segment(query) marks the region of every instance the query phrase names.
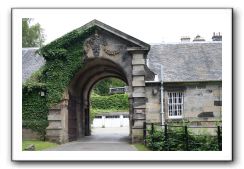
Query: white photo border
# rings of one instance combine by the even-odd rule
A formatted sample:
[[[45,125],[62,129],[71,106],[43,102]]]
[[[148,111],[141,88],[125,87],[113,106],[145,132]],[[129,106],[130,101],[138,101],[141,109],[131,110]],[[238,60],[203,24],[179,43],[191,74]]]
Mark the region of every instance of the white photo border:
[[[62,9],[20,8],[13,8],[12,11],[12,67],[12,160],[15,161],[232,161],[233,156],[232,143],[232,91],[232,17],[233,9],[229,8],[208,9],[200,8],[196,8],[205,12],[209,10],[214,10],[223,13],[223,18],[225,18],[226,24],[223,32],[224,36],[222,43],[222,139],[222,151],[169,151],[165,152],[151,151],[132,151],[128,153],[127,151],[52,151],[22,151],[22,75],[22,37],[21,39],[22,31],[22,18],[34,18],[39,15],[48,15],[48,12],[55,12],[58,10],[67,13],[75,13],[80,10],[84,10],[83,8],[74,10],[72,8]],[[117,9],[120,10],[139,10],[137,9],[128,9]],[[197,9],[195,8],[188,8],[187,10]],[[105,10],[109,10],[111,9],[101,8]],[[165,7],[160,9],[165,10]],[[147,8],[151,10],[152,8]]]

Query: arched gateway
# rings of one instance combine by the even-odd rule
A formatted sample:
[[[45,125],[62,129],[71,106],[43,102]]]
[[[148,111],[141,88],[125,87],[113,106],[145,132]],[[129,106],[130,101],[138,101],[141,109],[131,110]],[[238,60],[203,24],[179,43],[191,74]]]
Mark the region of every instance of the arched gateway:
[[[90,135],[89,100],[89,94],[94,84],[100,80],[109,77],[115,77],[121,79],[128,85],[129,105],[130,129],[131,142],[140,142],[143,138],[143,123],[146,119],[145,114],[147,98],[145,88],[145,81],[149,81],[154,79],[154,73],[149,70],[145,63],[146,63],[147,54],[151,46],[124,33],[96,20],[95,19],[82,27],[83,30],[92,30],[83,42],[84,55],[82,60],[83,66],[75,74],[75,75],[69,84],[61,102],[55,106],[50,107],[48,117],[49,125],[46,130],[48,139],[61,143],[63,143],[74,140],[84,136]]]

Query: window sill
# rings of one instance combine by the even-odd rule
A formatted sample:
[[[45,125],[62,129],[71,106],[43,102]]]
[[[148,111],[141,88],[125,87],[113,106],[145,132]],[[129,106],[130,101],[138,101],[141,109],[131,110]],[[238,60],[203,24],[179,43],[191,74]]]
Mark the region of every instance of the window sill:
[[[182,119],[184,117],[180,116],[168,116],[168,119]]]

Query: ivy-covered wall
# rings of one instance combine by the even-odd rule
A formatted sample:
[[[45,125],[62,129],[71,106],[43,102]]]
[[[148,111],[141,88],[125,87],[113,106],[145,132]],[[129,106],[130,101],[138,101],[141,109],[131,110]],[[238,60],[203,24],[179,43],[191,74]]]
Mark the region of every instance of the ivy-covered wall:
[[[22,115],[23,127],[29,128],[40,133],[44,138],[45,134],[45,130],[48,125],[47,116],[49,107],[58,103],[62,100],[63,94],[72,79],[77,71],[83,67],[83,58],[84,54],[83,49],[83,41],[95,31],[95,27],[90,28],[85,30],[81,27],[69,33],[45,46],[38,50],[38,53],[46,59],[46,64],[39,70],[30,77],[23,85],[23,100]],[[45,91],[45,96],[41,96],[39,91]]]
[[[41,96],[40,93],[40,89],[36,88],[38,89],[33,89],[29,91],[28,92],[25,88],[23,91],[23,104],[22,112],[23,110],[22,117],[23,119],[22,124],[24,128],[29,128],[39,133],[42,137],[43,139],[45,136],[45,128],[46,128],[48,124],[47,117],[48,112],[48,108],[45,96]]]

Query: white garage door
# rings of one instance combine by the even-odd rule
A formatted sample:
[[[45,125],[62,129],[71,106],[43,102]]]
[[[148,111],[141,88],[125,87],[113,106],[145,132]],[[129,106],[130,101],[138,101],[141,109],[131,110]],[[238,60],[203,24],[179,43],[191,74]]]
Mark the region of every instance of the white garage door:
[[[120,122],[121,124],[120,120],[120,116],[118,115],[113,115],[111,116],[105,116],[105,127],[120,127]]]
[[[128,127],[129,125],[129,116],[127,115],[107,115],[105,116],[96,116],[93,121],[92,127],[97,127],[99,128],[104,127],[108,128],[109,127]]]
[[[94,121],[93,119],[92,127],[98,127],[99,128],[103,127],[103,123],[101,122],[103,122],[102,117],[104,116],[95,116]]]

